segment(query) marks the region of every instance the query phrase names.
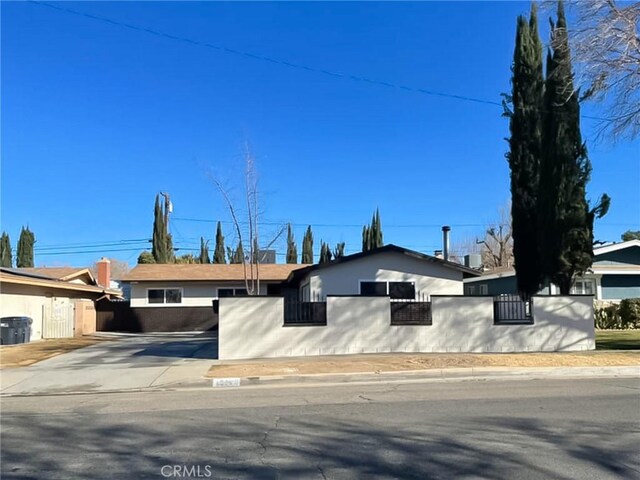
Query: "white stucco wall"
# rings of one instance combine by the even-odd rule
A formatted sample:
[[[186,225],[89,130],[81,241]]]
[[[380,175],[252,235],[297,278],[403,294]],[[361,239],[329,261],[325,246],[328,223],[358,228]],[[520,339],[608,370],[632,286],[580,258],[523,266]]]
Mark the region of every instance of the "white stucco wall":
[[[141,282],[135,283],[131,282],[131,307],[164,307],[171,308],[185,306],[211,306],[213,300],[218,298],[218,288],[245,288],[244,282],[231,283],[215,282]],[[157,289],[158,288],[181,288],[183,292],[182,295],[182,303],[176,304],[149,304],[147,298],[147,289]],[[267,282],[261,282],[260,289],[260,294],[266,294],[267,290]]]
[[[535,324],[531,325],[493,325],[493,300],[488,297],[432,297],[432,326],[390,326],[389,297],[327,297],[327,326],[283,326],[284,299],[274,297],[224,298],[220,300],[219,335],[219,356],[221,360],[256,358],[386,352],[489,352],[587,350],[595,348],[592,297],[579,296],[561,297],[535,297],[533,311]]]
[[[403,254],[392,252],[386,252],[350,261],[347,263],[334,265],[311,272],[300,284],[309,283],[310,287],[311,298],[323,298],[327,295],[359,295],[360,281],[399,281],[414,282],[417,297],[439,294],[448,295],[463,295],[463,276],[462,272],[440,264],[412,258]]]

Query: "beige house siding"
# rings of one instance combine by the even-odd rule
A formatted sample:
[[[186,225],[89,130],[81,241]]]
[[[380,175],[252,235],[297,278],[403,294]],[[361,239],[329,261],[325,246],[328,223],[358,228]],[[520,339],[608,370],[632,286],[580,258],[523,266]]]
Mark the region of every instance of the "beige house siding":
[[[31,328],[31,341],[42,339],[44,334],[43,315],[57,306],[66,305],[71,305],[80,300],[84,300],[93,304],[93,300],[97,298],[99,294],[28,285],[10,284],[3,281],[0,291],[0,316],[4,317],[15,316],[24,316],[32,318],[33,322]]]
[[[195,307],[212,306],[212,301],[218,298],[218,288],[235,288],[242,289],[246,288],[244,282],[194,282],[174,281],[160,282],[131,282],[131,307],[164,307],[168,308],[183,307]],[[182,289],[182,303],[170,304],[149,304],[147,294],[148,289],[158,289],[161,288],[177,288]],[[260,294],[264,296],[267,292],[267,284],[272,282],[261,282],[260,287]]]
[[[360,281],[401,281],[414,282],[417,297],[439,294],[444,295],[463,295],[463,273],[454,269],[436,263],[415,259],[403,254],[392,252],[386,252],[312,271],[300,284],[302,289],[308,283],[311,298],[324,298],[328,295],[359,295]]]

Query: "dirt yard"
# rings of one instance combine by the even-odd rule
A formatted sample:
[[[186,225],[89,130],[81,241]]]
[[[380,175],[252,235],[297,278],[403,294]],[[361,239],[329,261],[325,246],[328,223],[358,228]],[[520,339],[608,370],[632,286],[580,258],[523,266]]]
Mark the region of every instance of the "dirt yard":
[[[31,365],[40,361],[103,341],[112,340],[108,338],[88,336],[84,337],[57,339],[43,340],[25,344],[0,346],[0,368],[18,367]]]
[[[488,367],[561,367],[582,366],[586,367],[605,366],[640,366],[640,352],[587,351],[589,352],[489,354],[442,354],[436,353],[426,354],[374,354],[255,360],[231,362],[211,367],[207,377],[239,377],[353,373],[370,373],[455,368]]]

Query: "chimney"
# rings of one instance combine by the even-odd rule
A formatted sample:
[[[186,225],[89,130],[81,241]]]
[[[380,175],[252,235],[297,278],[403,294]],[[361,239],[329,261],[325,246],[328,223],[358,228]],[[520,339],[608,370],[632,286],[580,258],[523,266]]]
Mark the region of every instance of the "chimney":
[[[98,285],[104,288],[109,288],[110,286],[111,275],[110,268],[110,260],[104,257],[97,262],[97,281]]]
[[[443,252],[444,260],[447,261],[449,260],[449,233],[451,229],[450,226],[444,226],[442,227],[443,237]]]

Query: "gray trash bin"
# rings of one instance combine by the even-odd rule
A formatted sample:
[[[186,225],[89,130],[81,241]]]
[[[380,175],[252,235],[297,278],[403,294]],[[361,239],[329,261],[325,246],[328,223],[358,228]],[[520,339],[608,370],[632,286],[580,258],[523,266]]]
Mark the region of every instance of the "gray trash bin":
[[[8,345],[26,343],[30,342],[32,319],[28,317],[4,317],[0,319],[0,340],[2,345]]]

